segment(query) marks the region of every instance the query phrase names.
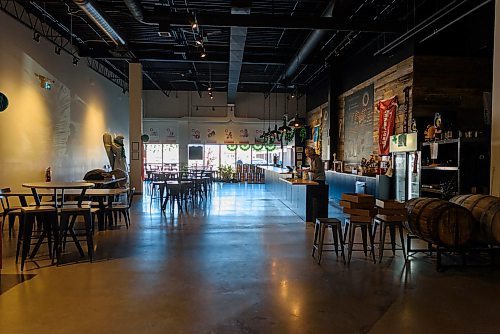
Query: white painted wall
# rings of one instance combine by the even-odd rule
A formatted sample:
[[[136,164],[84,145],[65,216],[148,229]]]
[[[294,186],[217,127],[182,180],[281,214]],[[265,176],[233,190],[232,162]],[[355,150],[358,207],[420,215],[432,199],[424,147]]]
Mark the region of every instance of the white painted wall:
[[[85,59],[80,59],[78,66],[72,66],[72,57],[63,53],[59,56],[55,54],[53,45],[42,38],[39,44],[32,40],[33,32],[0,11],[0,91],[7,95],[10,103],[8,109],[0,114],[0,186],[19,187],[23,182],[44,180],[44,171],[49,166],[53,168],[53,180],[72,180],[81,179],[86,171],[109,164],[102,142],[102,136],[105,131],[124,134],[126,139],[126,149],[128,153],[128,97],[116,86],[87,67]],[[54,80],[55,84],[52,90],[46,90],[40,87],[40,81],[34,74],[39,74]]]
[[[500,1],[496,1],[495,12],[495,23],[493,67],[492,107],[492,129],[491,163],[491,195],[500,196]]]
[[[162,118],[197,117],[222,117],[226,116],[227,96],[226,92],[214,92],[214,100],[210,99],[207,92],[203,92],[201,99],[197,92],[170,92],[169,98],[159,91],[148,90],[143,92],[144,106],[144,118]],[[284,113],[285,109],[286,94],[277,94],[277,104],[276,101],[276,94],[272,94],[270,98],[264,100],[264,93],[237,93],[234,109],[234,113],[236,117],[245,118],[252,118],[269,119],[269,100],[271,103],[271,119],[281,119]],[[297,109],[297,99],[288,99],[287,110],[290,117],[294,116],[298,109],[301,115],[305,118],[305,112],[306,98],[302,97],[298,100],[299,104]]]

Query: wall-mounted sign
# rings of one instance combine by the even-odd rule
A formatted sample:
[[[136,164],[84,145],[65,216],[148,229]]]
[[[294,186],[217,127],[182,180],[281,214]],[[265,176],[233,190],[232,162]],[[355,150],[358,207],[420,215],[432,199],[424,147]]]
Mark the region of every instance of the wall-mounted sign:
[[[207,136],[206,143],[209,144],[216,144],[217,142],[217,132],[215,128],[211,127],[207,128]]]
[[[201,143],[201,132],[200,130],[196,128],[192,128],[191,131],[191,142],[194,143]]]
[[[0,93],[0,112],[5,111],[8,106],[8,100],[7,96],[2,93]]]
[[[373,152],[373,127],[374,85],[372,84],[346,97],[344,101],[344,160],[348,163],[359,163],[363,157],[368,158]]]
[[[263,136],[264,130],[260,129],[256,129],[255,132],[255,143],[263,143],[263,139],[261,138],[262,134]]]
[[[232,130],[227,128],[225,129],[224,130],[224,143],[227,144],[234,144],[235,140],[234,139],[234,135]]]
[[[172,127],[167,127],[165,130],[165,143],[170,143],[168,144],[176,143],[177,141],[176,130]]]
[[[149,138],[149,143],[158,143],[160,142],[159,129],[155,127],[150,127],[147,134],[148,134]]]
[[[399,152],[411,152],[417,150],[417,133],[403,133],[405,134],[394,135],[390,137],[390,153]]]
[[[239,134],[239,143],[242,144],[249,144],[249,133],[247,128],[242,128],[244,129],[240,129]]]

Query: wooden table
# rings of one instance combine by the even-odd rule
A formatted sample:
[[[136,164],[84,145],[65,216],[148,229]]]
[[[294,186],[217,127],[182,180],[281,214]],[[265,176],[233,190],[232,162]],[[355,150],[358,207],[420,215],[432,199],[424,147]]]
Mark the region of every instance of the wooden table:
[[[60,189],[62,198],[61,205],[62,206],[64,202],[64,198],[65,190],[70,189],[80,189],[80,194],[79,205],[84,195],[85,195],[86,189],[95,187],[93,183],[83,182],[34,182],[32,183],[26,183],[21,186],[27,188],[31,188],[35,201],[36,205],[40,205],[40,197],[38,196],[37,189],[49,189],[53,190],[54,200],[54,205],[56,209],[58,207],[57,194]]]

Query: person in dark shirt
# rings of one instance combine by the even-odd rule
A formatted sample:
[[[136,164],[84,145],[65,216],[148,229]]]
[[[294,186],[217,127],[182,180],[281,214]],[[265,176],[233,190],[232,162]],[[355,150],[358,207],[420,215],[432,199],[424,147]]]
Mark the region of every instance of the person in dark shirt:
[[[304,172],[308,172],[312,173],[312,177],[311,180],[317,182],[321,184],[325,184],[325,174],[323,162],[313,147],[306,147],[305,149],[305,153],[308,158],[309,158],[310,162],[310,168],[308,169],[303,170]]]

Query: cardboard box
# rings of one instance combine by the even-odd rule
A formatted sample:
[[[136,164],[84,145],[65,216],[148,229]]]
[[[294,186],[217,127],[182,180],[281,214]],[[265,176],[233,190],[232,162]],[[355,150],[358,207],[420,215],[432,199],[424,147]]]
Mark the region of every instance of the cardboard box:
[[[374,208],[374,204],[372,203],[357,203],[346,201],[340,201],[340,206],[345,208],[352,209],[370,209]]]
[[[400,222],[408,220],[406,215],[398,216],[377,215],[376,215],[375,219],[379,219],[388,222]]]
[[[357,203],[366,203],[375,204],[375,200],[374,196],[370,195],[363,194],[347,193],[343,193],[341,197],[342,200]]]
[[[381,208],[388,209],[403,209],[405,208],[404,203],[392,200],[381,200],[377,199],[376,202],[376,206]]]
[[[405,209],[390,209],[378,208],[378,214],[385,215],[407,215],[407,210]]]
[[[346,218],[348,218],[350,222],[370,222],[372,221],[372,217],[362,216],[352,215],[350,215]]]
[[[376,215],[377,211],[378,210],[372,209],[374,208],[368,209],[357,209],[347,208],[343,208],[343,212],[347,214],[358,216],[362,216],[373,217]]]

